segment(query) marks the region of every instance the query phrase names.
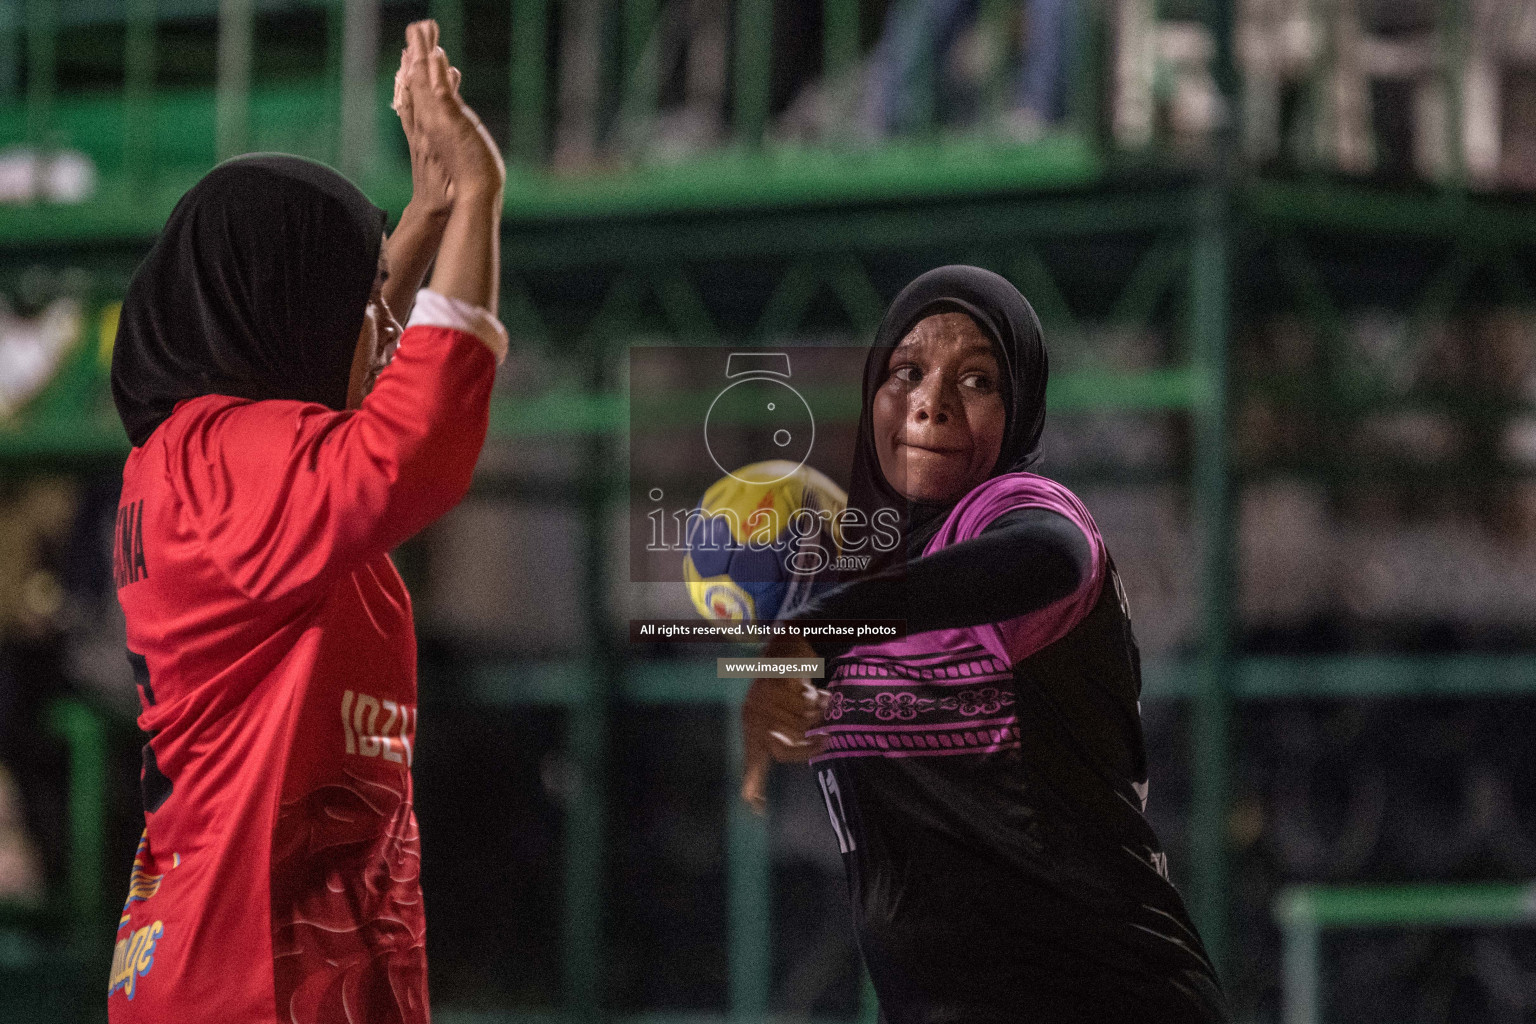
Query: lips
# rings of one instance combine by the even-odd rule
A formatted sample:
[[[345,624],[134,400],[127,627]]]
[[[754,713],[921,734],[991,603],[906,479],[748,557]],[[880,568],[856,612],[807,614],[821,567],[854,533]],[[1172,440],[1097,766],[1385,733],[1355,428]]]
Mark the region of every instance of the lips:
[[[954,456],[964,454],[965,449],[957,448],[945,448],[898,441],[896,445],[897,449],[904,448],[917,452],[942,456]]]

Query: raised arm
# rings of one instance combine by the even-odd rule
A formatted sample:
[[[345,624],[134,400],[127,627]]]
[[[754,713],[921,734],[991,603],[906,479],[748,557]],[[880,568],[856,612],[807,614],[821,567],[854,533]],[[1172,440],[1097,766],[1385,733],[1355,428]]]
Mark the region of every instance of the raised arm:
[[[458,77],[438,43],[435,21],[414,22],[407,30],[405,84],[400,110],[402,121],[414,125],[406,134],[419,133],[440,161],[453,198],[429,287],[436,293],[474,305],[493,314],[497,311],[499,274],[499,229],[505,170],[499,151],[481,121],[457,94]]]
[[[495,363],[506,354],[506,335],[494,318],[502,165],[492,140],[457,93],[457,79],[436,41],[436,24],[422,21],[409,27],[406,58],[402,62],[403,120],[448,181],[454,195],[429,292],[425,292],[395,356],[355,412],[338,412],[313,404],[281,401],[237,402],[211,395],[177,422],[175,474],[182,476],[181,491],[203,526],[205,549],[239,589],[253,599],[278,601],[303,596],[402,541],[453,507],[466,492],[486,432]]]

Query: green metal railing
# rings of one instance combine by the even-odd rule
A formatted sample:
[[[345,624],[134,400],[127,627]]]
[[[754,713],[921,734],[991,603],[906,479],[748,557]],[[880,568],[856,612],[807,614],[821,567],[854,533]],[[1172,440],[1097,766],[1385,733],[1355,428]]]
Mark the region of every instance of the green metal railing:
[[[1394,928],[1451,928],[1529,926],[1536,923],[1536,883],[1500,884],[1501,883],[1382,886],[1296,886],[1283,891],[1275,902],[1275,913],[1283,934],[1283,1024],[1321,1024],[1327,1019],[1323,1007],[1321,940],[1324,930]]]
[[[24,140],[42,149],[63,145],[85,150],[103,171],[103,204],[137,203],[144,207],[143,223],[154,228],[182,188],[215,162],[255,147],[287,149],[334,163],[393,207],[409,195],[406,164],[388,110],[394,41],[379,38],[381,0],[315,0],[326,13],[326,58],[291,84],[257,80],[258,0],[207,0],[206,17],[217,15],[217,45],[210,91],[157,89],[161,63],[158,35],[166,20],[154,0],[123,0],[123,78],[118,95],[82,94],[60,83],[60,39],[78,25],[60,17],[60,0],[4,0],[0,5],[0,89],[5,88],[7,60],[26,65],[25,91],[6,122],[6,97],[0,91],[0,143]],[[669,205],[703,187],[702,203],[782,188],[798,198],[835,198],[847,189],[848,171],[873,193],[968,187],[966,170],[987,155],[1035,149],[1035,156],[990,168],[977,184],[1084,180],[1098,172],[1097,30],[1083,17],[1072,42],[1071,116],[1062,130],[1038,146],[1003,146],[981,134],[919,174],[909,156],[892,159],[880,150],[845,153],[847,130],[832,130],[817,147],[776,146],[766,155],[776,61],[772,4],[762,0],[736,0],[730,17],[735,30],[727,57],[733,94],[716,114],[731,120],[724,149],[697,154],[689,174],[670,166],[590,175],[591,180],[549,181],[542,172],[551,134],[550,93],[565,61],[602,57],[550,48],[548,0],[510,0],[510,46],[505,67],[509,207],[523,200],[580,208],[587,200]],[[659,36],[669,29],[658,0],[618,0],[602,5],[600,25],[619,29],[621,71],[595,98],[594,120],[604,136],[624,134],[624,124],[652,124],[660,91]],[[823,0],[823,78],[830,83],[849,80],[862,56],[858,0]],[[464,54],[465,12],[461,0],[433,0],[424,10],[439,19],[449,54]],[[983,22],[1003,55],[1006,19],[995,1]],[[919,135],[919,153],[934,155],[934,146]],[[92,203],[74,215],[95,216]],[[1006,74],[1000,59],[994,77]]]

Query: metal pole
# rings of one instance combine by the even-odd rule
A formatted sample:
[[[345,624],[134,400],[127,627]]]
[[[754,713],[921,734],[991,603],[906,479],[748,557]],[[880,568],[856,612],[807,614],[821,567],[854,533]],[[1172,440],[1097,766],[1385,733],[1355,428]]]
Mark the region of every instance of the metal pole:
[[[56,0],[27,0],[27,124],[28,138],[34,147],[48,147],[56,82],[56,45],[57,23]]]
[[[1467,56],[1469,36],[1466,5],[1456,0],[1442,0],[1439,6],[1440,31],[1446,64],[1439,72],[1445,92],[1446,114],[1444,144],[1447,158],[1444,174],[1448,183],[1455,189],[1464,189],[1467,184],[1467,169],[1465,146],[1466,117],[1465,113]]]
[[[1308,920],[1293,920],[1283,924],[1283,1024],[1321,1024],[1319,980],[1319,932],[1316,923]]]
[[[254,21],[254,0],[221,0],[219,11],[216,82],[216,147],[218,159],[223,160],[247,151],[249,136],[249,107],[252,71],[252,56]]]
[[[593,685],[586,696],[569,709],[567,731],[568,756],[574,768],[575,783],[567,804],[563,857],[566,869],[563,926],[563,981],[566,1007],[578,1020],[598,1020],[603,1007],[603,957],[601,924],[603,911],[604,776],[606,756],[605,668],[592,673]]]
[[[547,0],[514,0],[511,13],[510,107],[511,111],[510,153],[516,160],[529,165],[540,163],[544,150],[545,124],[545,81],[547,14]]]
[[[1228,113],[1214,143],[1215,162],[1207,181],[1196,193],[1189,289],[1190,358],[1201,383],[1194,408],[1195,428],[1194,487],[1201,560],[1202,633],[1193,709],[1192,740],[1195,765],[1190,845],[1192,861],[1191,911],[1213,962],[1221,971],[1228,955],[1228,805],[1229,799],[1233,607],[1236,600],[1233,562],[1234,528],[1227,460],[1228,429],[1227,360],[1230,290],[1229,240],[1232,196],[1237,156],[1236,94],[1238,86],[1232,48],[1232,4],[1211,0],[1208,15],[1216,48],[1214,74]]]
[[[379,17],[378,0],[345,0],[342,52],[341,85],[341,120],[339,166],[342,173],[355,180],[362,178],[372,170],[375,163],[377,132],[376,82],[379,41]]]
[[[569,707],[569,755],[575,770],[576,785],[568,804],[565,842],[566,898],[563,926],[565,999],[567,1010],[579,1020],[599,1020],[604,1010],[604,957],[602,926],[603,910],[608,708],[621,667],[622,650],[614,645],[609,608],[608,504],[603,482],[612,458],[613,440],[599,432],[584,442],[582,527],[583,533],[584,631],[590,642],[588,660],[590,684],[582,699]],[[601,333],[590,338],[589,387],[593,393],[602,394],[608,379],[609,338]],[[608,331],[607,323],[599,321],[599,332]]]
[[[739,0],[736,10],[735,70],[735,115],[738,138],[747,146],[754,148],[761,144],[768,123],[771,76],[771,49],[773,29],[773,0]]]
[[[75,936],[85,949],[95,939],[102,922],[100,911],[104,902],[103,889],[104,829],[107,770],[107,745],[104,721],[84,705],[74,701],[62,701],[51,709],[52,732],[64,739],[69,749],[68,775],[70,848],[69,885]]]
[[[0,100],[10,102],[16,97],[20,86],[19,17],[20,0],[0,0]]]
[[[125,39],[125,89],[124,172],[129,181],[138,183],[148,181],[153,160],[155,45],[155,16],[156,0],[127,0]]]
[[[840,83],[858,64],[860,45],[860,6],[857,0],[823,0],[823,80],[830,84]]]
[[[1017,4],[1016,0],[979,0],[979,22],[994,58],[984,89],[984,101],[987,116],[999,116],[1010,107],[1016,75],[1016,64],[1009,60],[1010,27]],[[1028,30],[1034,31],[1035,26],[1031,25]],[[1070,47],[1070,41],[1063,42]]]
[[[736,792],[735,781],[741,777],[744,756],[739,723],[740,704],[732,704],[726,728],[731,740],[731,772],[727,789],[728,810],[728,895],[729,1003],[732,1016],[738,1020],[758,1019],[766,1013],[771,982],[771,945],[770,848],[766,821],[752,813]]]
[[[1232,528],[1226,448],[1227,438],[1226,358],[1229,294],[1227,237],[1228,194],[1220,182],[1204,186],[1196,196],[1196,223],[1190,270],[1190,353],[1201,387],[1196,397],[1194,489],[1202,560],[1202,634],[1193,711],[1192,735],[1195,765],[1190,847],[1193,867],[1191,909],[1213,961],[1221,968],[1226,955],[1227,893],[1227,822],[1231,694],[1230,689],[1233,586]]]
[[[647,124],[656,112],[660,75],[657,0],[623,0],[623,47],[621,107],[627,117],[638,124]]]

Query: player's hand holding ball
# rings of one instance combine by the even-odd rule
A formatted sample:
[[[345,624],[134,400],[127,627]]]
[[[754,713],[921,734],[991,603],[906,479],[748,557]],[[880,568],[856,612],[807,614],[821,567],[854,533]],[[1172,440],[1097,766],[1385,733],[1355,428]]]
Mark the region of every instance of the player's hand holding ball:
[[[806,737],[806,731],[822,722],[828,694],[812,685],[808,678],[762,677],[753,681],[744,700],[741,716],[744,755],[744,774],[741,796],[759,815],[766,810],[767,774],[772,760],[783,762],[804,762],[822,750],[823,742],[820,737]],[[784,637],[770,641],[763,653],[764,658],[814,659],[819,655],[802,639]]]

